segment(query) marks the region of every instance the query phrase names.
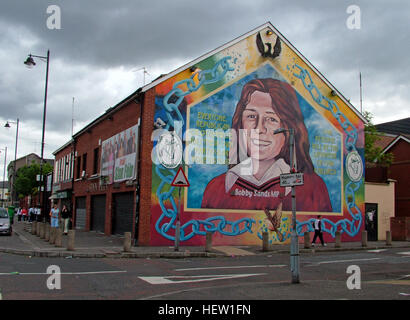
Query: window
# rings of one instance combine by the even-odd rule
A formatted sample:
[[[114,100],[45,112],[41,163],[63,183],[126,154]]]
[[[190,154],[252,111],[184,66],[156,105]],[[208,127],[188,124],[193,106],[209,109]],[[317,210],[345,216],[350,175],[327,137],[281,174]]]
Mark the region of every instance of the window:
[[[87,169],[87,153],[84,153],[82,157],[83,159],[82,158],[83,166],[83,172],[86,173]]]
[[[98,146],[95,150],[94,148],[94,152],[93,167],[93,174],[97,174],[98,172],[99,156],[99,148]]]
[[[54,179],[55,183],[59,182],[58,178],[59,162],[60,161],[55,161],[54,175]]]
[[[76,161],[77,165],[76,175],[76,179],[79,179],[81,176],[81,157],[79,157],[81,156],[77,157]]]

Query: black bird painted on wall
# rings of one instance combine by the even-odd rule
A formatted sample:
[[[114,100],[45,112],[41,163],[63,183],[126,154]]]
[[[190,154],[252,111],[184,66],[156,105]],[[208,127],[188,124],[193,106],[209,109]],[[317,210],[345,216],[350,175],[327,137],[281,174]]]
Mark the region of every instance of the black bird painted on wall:
[[[266,42],[267,49],[265,52],[265,46],[262,40],[260,33],[257,34],[256,41],[257,47],[259,52],[261,53],[262,57],[269,57],[273,59],[280,55],[281,51],[281,45],[279,37],[277,37],[276,42],[273,49],[273,53],[271,52],[272,48],[272,44],[270,42]]]

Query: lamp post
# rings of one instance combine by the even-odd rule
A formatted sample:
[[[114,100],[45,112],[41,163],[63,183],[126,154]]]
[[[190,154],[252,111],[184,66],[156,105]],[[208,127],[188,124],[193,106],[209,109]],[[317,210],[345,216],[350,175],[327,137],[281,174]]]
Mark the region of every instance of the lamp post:
[[[7,147],[4,147],[6,148],[1,150],[5,150],[4,168],[3,177],[3,181],[2,198],[2,204],[4,207],[5,196],[4,198],[5,194],[5,174],[6,170],[7,154]]]
[[[41,151],[40,170],[40,192],[43,186],[42,199],[40,205],[43,215],[44,222],[46,216],[45,212],[46,206],[45,199],[46,189],[44,181],[43,173],[44,153],[44,142],[45,132],[46,114],[47,98],[48,82],[49,62],[50,50],[47,51],[47,56],[40,56],[29,54],[29,55],[24,63],[28,68],[33,68],[36,64],[33,58],[34,57],[42,59],[43,61],[46,60],[46,73],[45,88],[44,103],[43,114],[42,137]]]
[[[16,171],[16,164],[17,152],[18,138],[19,120],[18,117],[16,122],[12,121],[7,121],[5,125],[6,128],[10,128],[10,123],[15,124],[16,124],[16,132],[15,151],[14,158],[13,173],[12,180],[10,184],[11,190],[10,189],[12,200],[12,205],[14,205],[15,195],[15,190],[14,185],[15,187]]]
[[[299,249],[298,238],[296,230],[296,199],[295,186],[293,185],[291,186],[292,208],[292,221],[291,244],[291,249],[290,253],[291,257],[290,261],[291,267],[292,279],[292,283],[300,283],[299,274]],[[294,173],[295,166],[294,165],[294,128],[287,129],[283,128],[280,128],[276,130],[275,129],[274,134],[284,133],[285,131],[289,131],[290,161],[290,167],[291,173]]]

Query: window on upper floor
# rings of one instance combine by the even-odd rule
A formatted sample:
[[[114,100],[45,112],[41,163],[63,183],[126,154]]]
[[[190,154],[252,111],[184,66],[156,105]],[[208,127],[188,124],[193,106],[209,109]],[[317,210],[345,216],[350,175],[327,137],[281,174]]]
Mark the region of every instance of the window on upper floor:
[[[81,176],[81,158],[79,155],[76,159],[76,179],[79,179]]]
[[[94,149],[93,167],[93,174],[98,174],[99,164],[99,147],[98,147]]]
[[[82,170],[84,173],[85,175],[87,171],[87,153],[84,153],[82,157],[82,166],[83,164]]]

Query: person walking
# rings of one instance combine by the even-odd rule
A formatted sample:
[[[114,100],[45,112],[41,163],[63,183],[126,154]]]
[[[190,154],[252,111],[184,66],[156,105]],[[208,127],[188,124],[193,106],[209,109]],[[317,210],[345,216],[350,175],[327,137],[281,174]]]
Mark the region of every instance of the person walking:
[[[35,221],[40,222],[41,220],[40,221],[41,210],[39,206],[38,206],[34,209],[35,213]]]
[[[53,207],[50,212],[51,222],[51,227],[56,228],[60,227],[59,226],[58,220],[59,218],[59,210],[56,203],[54,203]]]
[[[23,207],[21,212],[23,219],[23,221],[27,221],[28,216],[28,212],[26,208],[24,207]]]
[[[68,235],[69,223],[72,217],[71,214],[71,212],[66,205],[63,205],[62,211],[61,212],[61,216],[63,220],[63,225],[64,229],[63,232],[66,236],[67,233]]]
[[[17,213],[18,221],[21,221],[22,214],[22,210],[20,207],[17,209]]]
[[[315,232],[314,237],[312,243],[312,248],[313,246],[314,248],[317,237],[320,239],[322,246],[326,246],[323,239],[322,226],[321,216],[319,215],[318,214],[317,219],[314,220],[313,225]]]
[[[33,206],[30,206],[28,212],[29,218],[29,222],[32,222],[33,220],[34,214],[34,210]]]

